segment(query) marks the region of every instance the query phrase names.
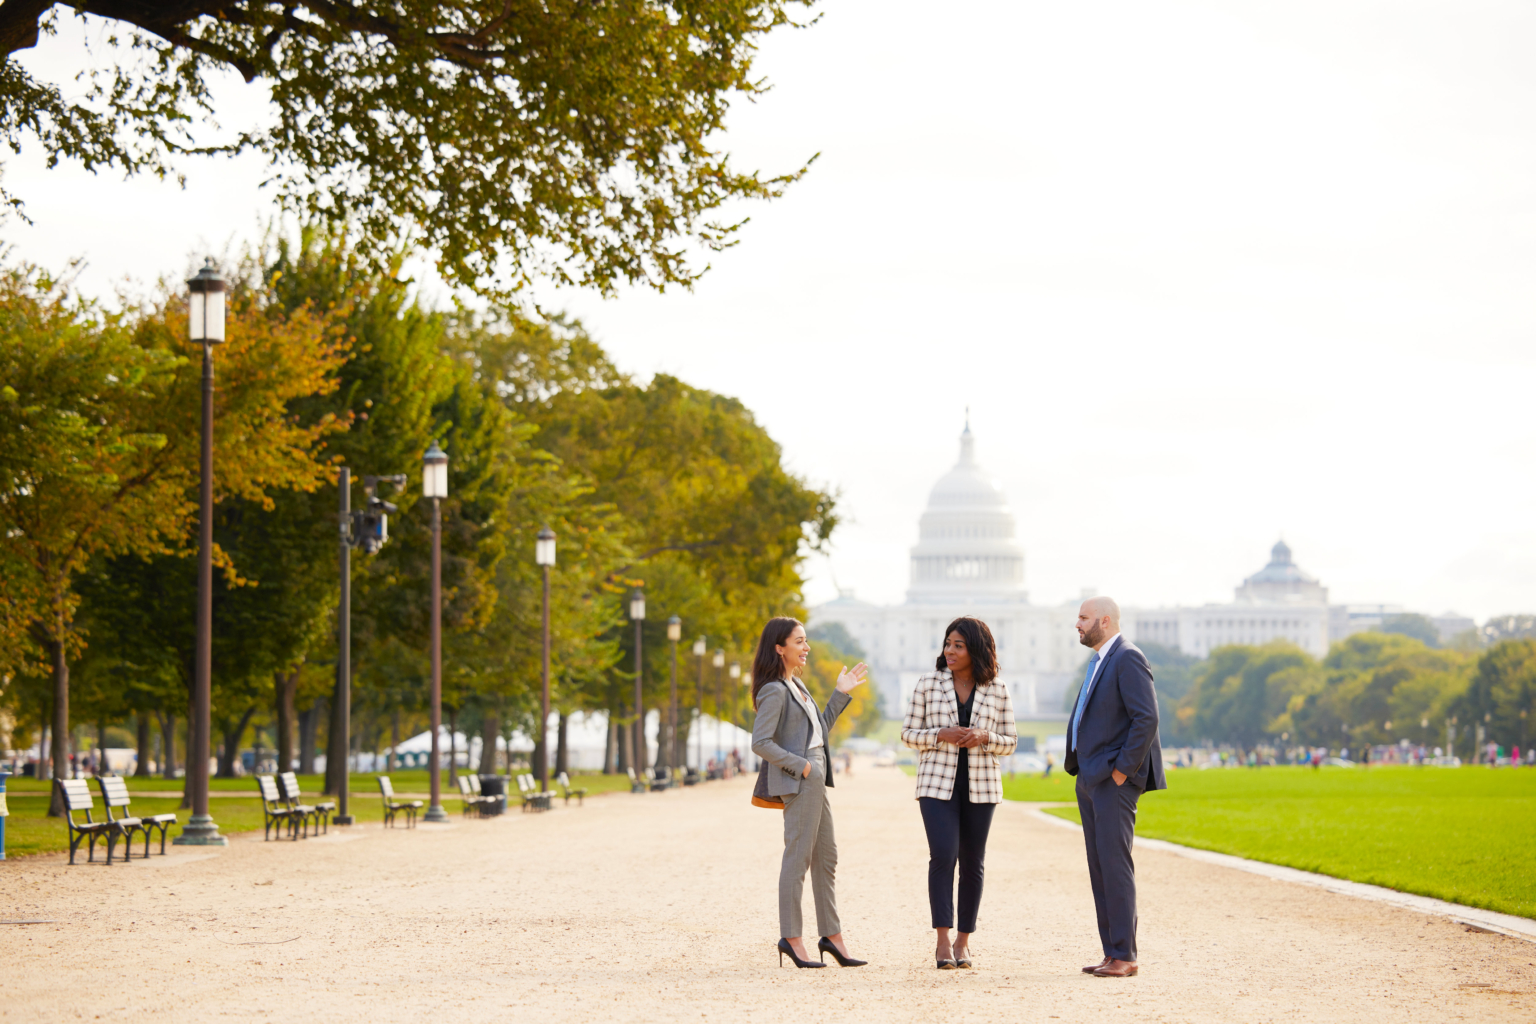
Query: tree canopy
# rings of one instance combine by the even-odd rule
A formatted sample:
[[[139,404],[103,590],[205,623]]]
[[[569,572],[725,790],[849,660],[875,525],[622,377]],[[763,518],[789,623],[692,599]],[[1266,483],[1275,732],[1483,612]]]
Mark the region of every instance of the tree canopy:
[[[758,44],[814,0],[648,0],[602,4],[573,0],[459,0],[453,3],[208,0],[150,4],[98,0],[67,6],[48,0],[5,0],[0,7],[0,140],[16,151],[29,139],[41,145],[50,161],[165,175],[187,154],[255,152],[269,158],[282,200],[289,208],[356,226],[363,253],[381,262],[406,237],[434,252],[446,281],[506,295],[538,277],[610,291],[618,284],[687,285],[703,271],[688,258],[691,244],[713,251],[729,245],[741,221],[722,219],[722,206],[738,198],[773,198],[804,169],[766,175],[734,169],[719,140],[733,98],[752,100],[768,88],[752,71]],[[34,80],[17,57],[74,15],[106,22],[106,62],[81,68],[85,94],[67,99],[57,84]],[[269,90],[273,122],[222,136],[214,128],[213,77],[229,69]]]
[[[735,662],[748,662],[758,629],[770,614],[802,614],[800,560],[837,526],[834,499],[786,471],[778,446],[741,403],[662,375],[644,383],[621,374],[576,323],[532,320],[507,306],[476,314],[425,308],[396,276],[361,257],[338,232],[315,229],[249,256],[234,273],[229,341],[217,351],[216,475],[213,712],[221,769],[229,772],[251,726],[276,733],[273,747],[290,759],[294,713],[302,736],[330,740],[328,768],[342,765],[341,731],[319,725],[335,655],[337,465],[355,474],[408,474],[381,553],[353,558],[353,741],[377,751],[383,734],[420,727],[426,708],[431,503],[420,498],[421,453],[435,438],[449,453],[449,496],[443,500],[444,710],[466,732],[537,735],[542,577],[531,556],[538,531],[556,530],[560,557],[552,575],[553,707],[562,714],[604,710],[614,723],[634,722],[634,630],[624,611],[629,589],[642,586],[648,598],[642,685],[646,711],[665,706],[670,695],[669,615]],[[159,718],[164,735],[186,706],[194,646],[197,360],[189,356],[180,301],[170,295],[109,317],[30,270],[0,294],[0,353],[9,375],[0,400],[1,560],[25,570],[0,575],[0,606],[13,639],[0,670],[21,678],[0,695],[23,729],[53,716],[58,764],[81,717],[109,724],[127,715]],[[750,724],[739,683],[680,672],[680,705]],[[144,509],[119,494],[145,470]],[[63,576],[43,573],[69,544],[79,544]],[[79,715],[69,711],[69,667],[79,668]],[[44,650],[56,653],[52,688],[42,688]],[[859,705],[849,723],[879,717],[873,703]],[[61,373],[80,386],[43,386]]]

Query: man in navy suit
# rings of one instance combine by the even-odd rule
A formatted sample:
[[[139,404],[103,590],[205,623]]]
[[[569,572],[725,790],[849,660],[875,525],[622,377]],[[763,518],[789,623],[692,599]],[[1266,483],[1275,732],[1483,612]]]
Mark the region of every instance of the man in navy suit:
[[[1099,977],[1131,977],[1138,972],[1136,941],[1137,914],[1132,846],[1137,803],[1142,791],[1166,789],[1158,731],[1159,716],[1151,669],[1143,653],[1119,633],[1119,607],[1112,598],[1100,596],[1083,601],[1076,625],[1082,644],[1093,649],[1069,724],[1064,769],[1075,778],[1104,961],[1082,969]]]

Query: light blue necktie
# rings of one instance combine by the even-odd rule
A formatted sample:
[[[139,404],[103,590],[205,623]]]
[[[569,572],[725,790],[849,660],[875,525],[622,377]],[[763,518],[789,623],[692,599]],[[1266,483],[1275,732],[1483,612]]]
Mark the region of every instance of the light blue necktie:
[[[1077,732],[1090,691],[1090,687],[1094,677],[1095,669],[1100,657],[1099,652],[1095,651],[1090,655],[1084,680],[1080,692],[1073,718],[1071,733],[1071,748],[1075,750],[1077,746]]]

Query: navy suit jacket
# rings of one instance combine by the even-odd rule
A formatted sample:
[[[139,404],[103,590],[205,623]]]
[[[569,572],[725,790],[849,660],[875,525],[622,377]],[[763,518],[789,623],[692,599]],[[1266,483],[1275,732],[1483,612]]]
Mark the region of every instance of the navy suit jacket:
[[[1144,654],[1122,634],[1100,669],[1077,727],[1077,746],[1068,748],[1063,768],[1092,787],[1111,777],[1113,770],[1119,770],[1139,791],[1167,789],[1158,734],[1159,715],[1151,668]],[[1068,735],[1070,744],[1072,733],[1070,721]]]

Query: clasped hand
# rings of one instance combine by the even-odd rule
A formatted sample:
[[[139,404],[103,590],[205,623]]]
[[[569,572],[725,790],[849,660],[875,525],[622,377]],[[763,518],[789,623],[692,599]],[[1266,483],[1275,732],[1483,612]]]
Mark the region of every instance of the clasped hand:
[[[953,726],[940,729],[937,737],[940,742],[966,748],[978,747],[986,741],[988,733],[984,730]]]

